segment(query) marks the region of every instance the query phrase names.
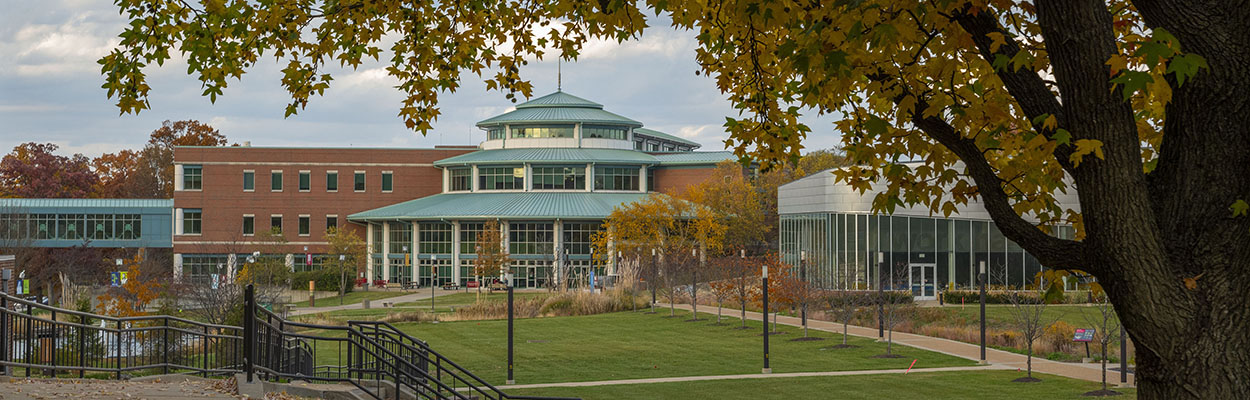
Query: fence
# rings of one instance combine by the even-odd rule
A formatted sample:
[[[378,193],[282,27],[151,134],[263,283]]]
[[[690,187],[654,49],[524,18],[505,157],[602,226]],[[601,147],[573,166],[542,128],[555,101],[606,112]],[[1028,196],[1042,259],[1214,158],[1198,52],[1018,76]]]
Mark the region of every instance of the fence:
[[[578,400],[569,398],[510,396],[437,352],[427,344],[382,321],[350,321],[347,326],[326,326],[287,321],[256,303],[252,286],[245,288],[243,327],[208,324],[169,316],[117,318],[51,307],[0,293],[0,367],[9,374],[93,377],[122,379],[124,374],[187,373],[214,375],[245,373],[249,384],[259,374],[261,379],[272,381],[297,380],[351,384],[374,398],[525,400]]]

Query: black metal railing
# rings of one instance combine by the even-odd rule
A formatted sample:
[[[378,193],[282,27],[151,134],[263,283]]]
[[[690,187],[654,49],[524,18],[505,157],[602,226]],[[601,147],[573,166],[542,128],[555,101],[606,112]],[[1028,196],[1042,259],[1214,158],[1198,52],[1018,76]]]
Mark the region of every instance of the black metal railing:
[[[55,376],[102,377],[122,378],[124,374],[134,375],[164,373],[196,373],[211,375],[235,373],[241,370],[243,337],[241,327],[209,324],[164,315],[119,318],[63,309],[0,294],[0,365],[14,374]]]
[[[0,367],[0,374],[6,370],[27,376],[40,375],[89,377],[122,379],[126,375],[166,373],[197,373],[205,376],[244,373],[249,384],[257,377],[270,381],[296,380],[350,384],[377,399],[579,400],[574,398],[511,396],[431,348],[429,344],[405,333],[388,323],[375,321],[349,321],[346,326],[317,325],[287,320],[257,304],[252,286],[245,288],[243,327],[208,324],[164,315],[118,318],[57,308],[0,294]]]

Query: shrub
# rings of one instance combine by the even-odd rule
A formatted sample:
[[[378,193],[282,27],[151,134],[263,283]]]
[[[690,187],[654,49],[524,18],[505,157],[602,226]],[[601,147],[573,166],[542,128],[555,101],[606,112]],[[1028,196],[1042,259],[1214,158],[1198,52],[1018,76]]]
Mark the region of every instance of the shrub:
[[[1072,344],[1071,340],[1076,328],[1070,324],[1063,321],[1058,321],[1045,328],[1042,337],[1042,342],[1051,345],[1055,351],[1066,352]]]
[[[291,290],[306,290],[308,281],[314,281],[317,289],[324,291],[332,291],[336,292],[340,290],[342,275],[338,270],[331,268],[324,268],[318,270],[299,272],[292,275],[291,286]],[[345,293],[351,293],[354,289],[353,285],[348,285],[344,289]]]

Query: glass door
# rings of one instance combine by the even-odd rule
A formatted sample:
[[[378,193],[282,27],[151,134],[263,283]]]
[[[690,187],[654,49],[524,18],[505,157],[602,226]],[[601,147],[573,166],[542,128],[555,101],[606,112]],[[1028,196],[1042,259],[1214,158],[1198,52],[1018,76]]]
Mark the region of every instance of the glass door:
[[[911,289],[915,300],[936,300],[936,279],[935,275],[937,267],[933,264],[922,264],[912,263],[910,270]]]

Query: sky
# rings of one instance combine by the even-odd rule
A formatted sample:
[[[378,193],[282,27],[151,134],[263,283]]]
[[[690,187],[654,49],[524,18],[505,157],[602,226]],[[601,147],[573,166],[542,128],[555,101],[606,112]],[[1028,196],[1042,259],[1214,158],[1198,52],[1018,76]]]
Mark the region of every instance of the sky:
[[[457,92],[440,94],[441,115],[427,136],[407,129],[396,115],[402,96],[379,64],[366,64],[357,69],[329,69],[335,78],[324,96],[311,98],[309,106],[293,117],[282,117],[290,95],[280,86],[279,66],[271,61],[260,63],[211,103],[178,56],[161,67],[148,67],[151,109],[135,114],[120,115],[114,100],[107,99],[97,60],[116,46],[125,21],[110,0],[0,0],[0,85],[0,155],[25,142],[57,143],[61,153],[80,153],[91,157],[124,149],[140,148],[163,120],[200,120],[217,128],[233,143],[249,142],[254,146],[371,147],[430,147],[442,144],[476,144],[484,140],[484,132],[474,126],[476,122],[510,110],[513,105],[499,91],[488,91],[478,76],[466,73]],[[693,32],[672,29],[664,17],[655,17],[642,37],[620,44],[613,42],[590,42],[576,62],[563,64],[562,82],[564,91],[605,105],[606,110],[643,122],[644,126],[699,142],[704,150],[723,150],[726,135],[722,126],[726,116],[737,115],[711,78],[694,75],[698,67],[694,59],[697,43]],[[536,98],[556,90],[557,63],[553,59],[532,61],[520,74],[534,84]],[[840,137],[834,130],[832,116],[803,118],[814,131],[804,143],[808,151],[836,147]]]

